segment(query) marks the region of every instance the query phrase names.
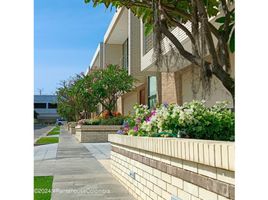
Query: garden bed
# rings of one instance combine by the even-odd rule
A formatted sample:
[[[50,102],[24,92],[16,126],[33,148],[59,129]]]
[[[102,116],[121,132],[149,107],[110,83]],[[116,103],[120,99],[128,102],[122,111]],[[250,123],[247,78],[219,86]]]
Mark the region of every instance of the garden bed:
[[[108,134],[114,134],[119,130],[121,126],[119,125],[79,125],[75,127],[75,136],[79,142],[84,143],[91,143],[104,142],[108,142]]]
[[[234,142],[230,142],[207,140],[173,138],[147,137],[120,135],[113,134],[109,136],[109,141],[112,145],[111,158],[111,163],[112,173],[126,188],[136,199],[146,199],[149,195],[153,200],[159,197],[162,199],[171,199],[172,196],[181,199],[235,199],[234,193],[235,187]]]

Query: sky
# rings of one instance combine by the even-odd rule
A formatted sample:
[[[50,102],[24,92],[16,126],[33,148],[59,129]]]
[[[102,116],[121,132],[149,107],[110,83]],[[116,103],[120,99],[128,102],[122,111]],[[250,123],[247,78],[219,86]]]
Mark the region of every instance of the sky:
[[[39,89],[41,89],[43,94],[54,94],[59,86],[59,83],[63,80],[67,80],[69,77],[86,71],[98,45],[103,39],[105,33],[108,27],[114,13],[114,10],[107,9],[103,6],[100,6],[93,8],[92,4],[85,4],[83,0],[35,0],[34,3],[34,93],[39,95]]]

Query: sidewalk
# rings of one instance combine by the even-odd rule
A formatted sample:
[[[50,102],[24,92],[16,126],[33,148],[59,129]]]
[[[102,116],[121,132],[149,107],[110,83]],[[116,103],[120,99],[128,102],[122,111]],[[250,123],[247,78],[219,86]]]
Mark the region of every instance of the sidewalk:
[[[53,159],[50,155],[48,160],[45,160],[45,156],[35,161],[35,175],[54,175],[53,186],[54,193],[52,195],[52,200],[84,200],[88,199],[93,200],[103,200],[107,199],[114,200],[132,200],[133,198],[121,184],[102,166],[83,144],[78,143],[73,136],[70,135],[67,131],[61,130],[59,142],[57,149],[56,159]],[[49,148],[55,150],[54,146]]]

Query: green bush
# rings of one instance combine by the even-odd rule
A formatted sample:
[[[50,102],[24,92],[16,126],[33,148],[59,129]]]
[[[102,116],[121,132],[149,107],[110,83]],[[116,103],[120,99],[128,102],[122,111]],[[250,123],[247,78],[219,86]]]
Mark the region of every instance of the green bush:
[[[205,107],[203,104],[195,103],[190,104],[186,104],[186,109],[192,107],[193,111],[192,116],[194,120],[181,126],[181,137],[186,137],[200,139],[217,140],[234,141],[235,123],[234,113],[230,109],[226,108],[226,104],[222,103],[219,103],[209,108]]]
[[[198,139],[217,140],[234,141],[235,137],[235,117],[233,112],[228,108],[226,102],[220,102],[211,107],[205,106],[205,101],[192,101],[181,106],[173,104],[163,104],[151,110],[146,106],[142,105],[137,105],[134,107],[135,113],[131,120],[128,120],[128,123],[124,123],[123,129],[118,134],[126,134],[136,136],[163,137],[172,137],[191,138]]]
[[[125,118],[121,116],[119,117],[113,117],[105,119],[101,119],[100,124],[101,125],[122,125],[124,122]]]
[[[87,121],[86,119],[84,125],[100,125],[100,121],[102,120],[99,119],[88,119]]]

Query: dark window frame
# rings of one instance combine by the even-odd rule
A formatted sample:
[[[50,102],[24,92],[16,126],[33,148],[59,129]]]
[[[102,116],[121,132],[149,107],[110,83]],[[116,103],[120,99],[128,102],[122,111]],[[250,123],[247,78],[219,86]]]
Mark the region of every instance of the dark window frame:
[[[47,107],[47,103],[34,103],[34,109],[46,109]],[[40,106],[37,106],[38,105]],[[41,107],[41,105],[42,105],[42,106]]]
[[[48,103],[48,109],[57,109],[58,104],[56,103]],[[55,105],[57,106],[54,106]]]
[[[125,69],[128,73],[128,67],[129,63],[128,54],[129,52],[128,47],[129,49],[128,37],[123,44],[122,47],[123,51],[122,49],[122,65],[123,69]]]

